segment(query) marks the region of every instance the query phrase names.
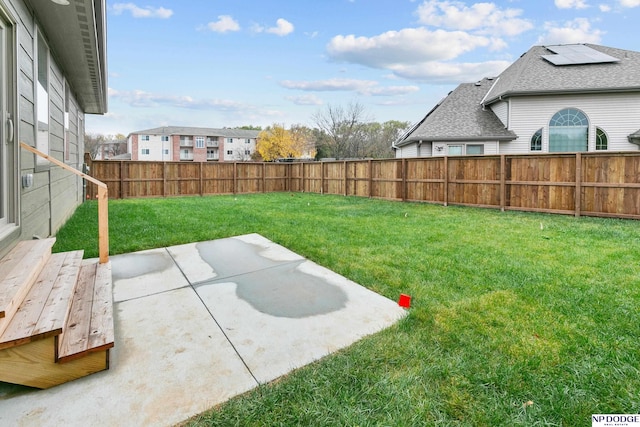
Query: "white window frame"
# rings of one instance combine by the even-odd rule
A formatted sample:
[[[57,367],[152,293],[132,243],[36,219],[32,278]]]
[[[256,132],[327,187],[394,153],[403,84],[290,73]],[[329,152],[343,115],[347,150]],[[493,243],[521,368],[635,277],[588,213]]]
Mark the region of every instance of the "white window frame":
[[[36,148],[40,151],[46,154],[50,154],[50,141],[49,122],[50,116],[49,95],[51,59],[49,47],[41,31],[37,29],[36,45],[35,49],[36,53],[36,65],[35,63],[36,77],[34,82],[36,93],[36,125],[35,129],[36,137]],[[36,165],[39,167],[48,167],[50,162],[46,159],[36,155]],[[45,79],[45,83],[45,88],[40,80],[41,76],[40,69],[42,61],[46,62]]]
[[[205,147],[205,138],[201,136],[196,136],[195,138],[195,142],[196,148],[200,148],[200,149]]]

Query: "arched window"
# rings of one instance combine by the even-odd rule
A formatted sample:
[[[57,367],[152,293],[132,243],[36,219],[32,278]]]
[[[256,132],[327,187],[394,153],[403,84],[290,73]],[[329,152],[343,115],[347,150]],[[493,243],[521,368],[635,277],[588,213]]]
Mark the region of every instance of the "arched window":
[[[530,148],[531,151],[541,151],[542,149],[542,129],[538,129],[534,134],[531,139],[531,143]]]
[[[588,120],[585,114],[577,109],[568,108],[559,111],[554,115],[550,121],[549,136],[549,152],[572,152],[587,151],[588,147]]]
[[[596,150],[607,150],[608,148],[608,139],[606,134],[602,129],[598,128],[596,128]]]

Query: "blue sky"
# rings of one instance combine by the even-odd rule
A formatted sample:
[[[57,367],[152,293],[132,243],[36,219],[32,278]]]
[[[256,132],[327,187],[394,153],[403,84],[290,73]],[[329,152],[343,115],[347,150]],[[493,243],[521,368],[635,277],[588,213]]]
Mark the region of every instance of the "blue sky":
[[[397,120],[415,122],[421,119],[435,104],[458,84],[497,75],[534,44],[592,43],[631,50],[640,50],[640,0],[509,0],[488,2],[421,0],[137,0],[130,2],[107,0],[109,91],[109,112],[103,116],[86,115],[86,130],[91,133],[122,134],[164,125],[211,127],[230,127],[246,125],[295,124],[314,126],[313,115],[327,107],[359,102],[373,121]]]

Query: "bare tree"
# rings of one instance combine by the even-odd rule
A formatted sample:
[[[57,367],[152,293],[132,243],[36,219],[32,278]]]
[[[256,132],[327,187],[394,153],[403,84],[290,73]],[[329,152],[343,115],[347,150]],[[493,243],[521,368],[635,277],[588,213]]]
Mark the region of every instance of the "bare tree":
[[[89,153],[92,159],[95,159],[100,152],[103,155],[102,160],[110,158],[127,152],[127,143],[126,136],[122,134],[110,135],[87,133],[85,136],[85,151]]]
[[[364,107],[358,102],[350,102],[346,107],[340,106],[328,105],[325,110],[319,111],[312,116],[316,125],[327,137],[329,148],[334,157],[340,158],[353,157],[362,157],[364,152],[363,147],[367,144],[364,140],[363,126],[368,120]]]

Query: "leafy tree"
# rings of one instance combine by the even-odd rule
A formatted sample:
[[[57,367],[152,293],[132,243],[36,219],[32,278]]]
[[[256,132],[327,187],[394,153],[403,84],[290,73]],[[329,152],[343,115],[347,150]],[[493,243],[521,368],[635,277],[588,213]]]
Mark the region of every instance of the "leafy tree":
[[[365,124],[363,133],[365,139],[364,156],[374,158],[387,158],[394,157],[394,153],[391,147],[392,143],[400,137],[410,126],[410,122],[406,122],[392,120],[382,123],[373,122]]]
[[[275,124],[259,132],[256,150],[265,161],[272,161],[284,157],[289,157],[293,155],[293,139],[290,132],[285,129],[283,125]]]
[[[313,131],[309,128],[302,125],[297,124],[291,126],[289,131],[291,135],[293,148],[296,153],[300,153],[296,156],[289,156],[292,157],[298,157],[307,156],[311,158],[315,157],[316,151],[313,135]]]

